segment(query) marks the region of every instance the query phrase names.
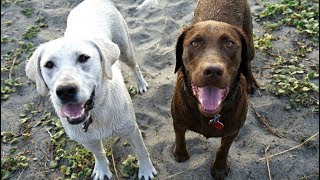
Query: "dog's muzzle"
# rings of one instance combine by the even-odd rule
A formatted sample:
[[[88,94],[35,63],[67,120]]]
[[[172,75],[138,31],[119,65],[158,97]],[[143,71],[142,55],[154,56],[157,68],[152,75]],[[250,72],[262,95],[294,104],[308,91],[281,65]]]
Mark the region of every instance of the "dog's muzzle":
[[[89,121],[90,117],[90,110],[93,109],[94,106],[95,90],[93,90],[90,97],[86,102],[80,103],[69,103],[61,107],[61,113],[63,117],[66,117],[68,122],[73,125],[79,124],[86,121]]]

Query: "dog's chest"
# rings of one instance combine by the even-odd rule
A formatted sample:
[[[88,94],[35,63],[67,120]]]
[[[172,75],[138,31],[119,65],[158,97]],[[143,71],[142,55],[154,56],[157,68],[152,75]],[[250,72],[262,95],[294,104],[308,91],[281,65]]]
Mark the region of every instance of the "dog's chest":
[[[200,121],[199,121],[195,124],[194,125],[196,126],[190,126],[190,130],[194,131],[195,132],[199,133],[203,135],[207,138],[212,137],[221,137],[228,133],[229,127],[224,126],[223,128],[218,128],[213,124],[209,124],[209,120],[208,122],[203,120]],[[222,121],[221,123],[223,123]]]
[[[86,132],[85,131],[83,128],[83,124],[76,125],[72,125],[67,122],[66,123],[62,123],[68,136],[72,139],[78,142],[86,142],[94,140],[99,140],[105,138],[111,137],[113,134],[114,133],[112,129],[111,128],[107,128],[105,127],[109,127],[103,123],[99,122],[97,122],[94,118],[93,121],[88,128]]]

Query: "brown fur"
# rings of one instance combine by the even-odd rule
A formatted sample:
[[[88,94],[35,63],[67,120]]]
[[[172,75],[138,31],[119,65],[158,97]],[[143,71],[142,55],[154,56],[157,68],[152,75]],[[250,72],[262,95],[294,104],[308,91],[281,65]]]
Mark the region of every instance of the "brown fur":
[[[252,35],[252,19],[249,5],[247,0],[198,0],[196,8],[194,13],[193,24],[200,22],[210,20],[214,20],[228,23],[242,29],[248,41],[247,45],[248,55],[247,60],[245,67],[246,68],[243,74],[246,78],[248,87],[248,93],[253,93],[259,86],[252,74],[250,62],[254,59],[255,53]]]
[[[254,51],[252,41],[252,27],[249,6],[245,0],[232,1],[214,0],[199,0],[195,11],[194,24],[183,31],[178,40],[176,47],[176,64],[177,80],[171,106],[171,111],[175,134],[175,146],[173,152],[176,161],[183,162],[189,159],[185,138],[186,131],[190,130],[201,134],[208,138],[211,137],[222,137],[220,146],[216,153],[211,169],[212,176],[216,179],[223,179],[228,174],[227,157],[231,145],[245,121],[248,107],[248,92],[258,87],[252,75],[251,71],[250,62],[254,56]],[[207,123],[214,117],[202,112],[198,100],[193,93],[191,83],[198,87],[209,86],[213,86],[223,89],[230,86],[230,91],[219,107],[216,113],[221,115],[220,122],[224,123],[224,128],[220,130]],[[208,67],[219,67],[219,76],[207,77],[205,72]],[[217,20],[225,21],[219,23]],[[216,21],[208,21],[213,19]]]

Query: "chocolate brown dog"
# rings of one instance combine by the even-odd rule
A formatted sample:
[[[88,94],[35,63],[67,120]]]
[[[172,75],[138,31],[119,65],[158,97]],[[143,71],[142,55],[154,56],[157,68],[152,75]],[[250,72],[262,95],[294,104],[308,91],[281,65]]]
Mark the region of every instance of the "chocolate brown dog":
[[[220,146],[216,153],[215,159],[211,168],[211,174],[216,179],[223,179],[228,174],[227,157],[231,145],[245,121],[248,107],[248,97],[247,92],[253,92],[258,86],[252,74],[250,63],[254,56],[252,36],[252,24],[249,6],[246,0],[199,0],[197,4],[193,21],[193,25],[184,29],[178,40],[176,47],[176,65],[175,72],[178,72],[176,85],[173,97],[171,109],[173,120],[175,135],[175,146],[173,152],[176,161],[181,162],[185,161],[190,158],[186,147],[185,134],[188,129],[189,130],[202,134],[206,137],[222,137]]]

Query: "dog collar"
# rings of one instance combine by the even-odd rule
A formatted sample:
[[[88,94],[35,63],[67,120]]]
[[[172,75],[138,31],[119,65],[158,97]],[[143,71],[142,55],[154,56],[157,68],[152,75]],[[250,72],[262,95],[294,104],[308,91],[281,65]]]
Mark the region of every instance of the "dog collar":
[[[217,115],[214,115],[213,119],[210,120],[208,124],[213,126],[215,128],[220,130],[224,128],[224,127],[223,123],[219,121],[221,116],[219,114],[215,114]]]
[[[92,117],[91,117],[83,123],[83,127],[82,127],[84,130],[84,132],[87,132],[89,126],[92,122],[92,120],[93,122]]]
[[[91,95],[89,100],[85,106],[86,106],[86,109],[84,109],[88,112],[87,113],[91,113],[89,112],[92,108],[93,109],[95,103],[94,99],[95,101],[95,90],[94,90]],[[89,114],[89,118],[84,121],[83,123],[83,127],[82,127],[84,130],[84,132],[87,132],[89,126],[93,121],[91,115]]]

